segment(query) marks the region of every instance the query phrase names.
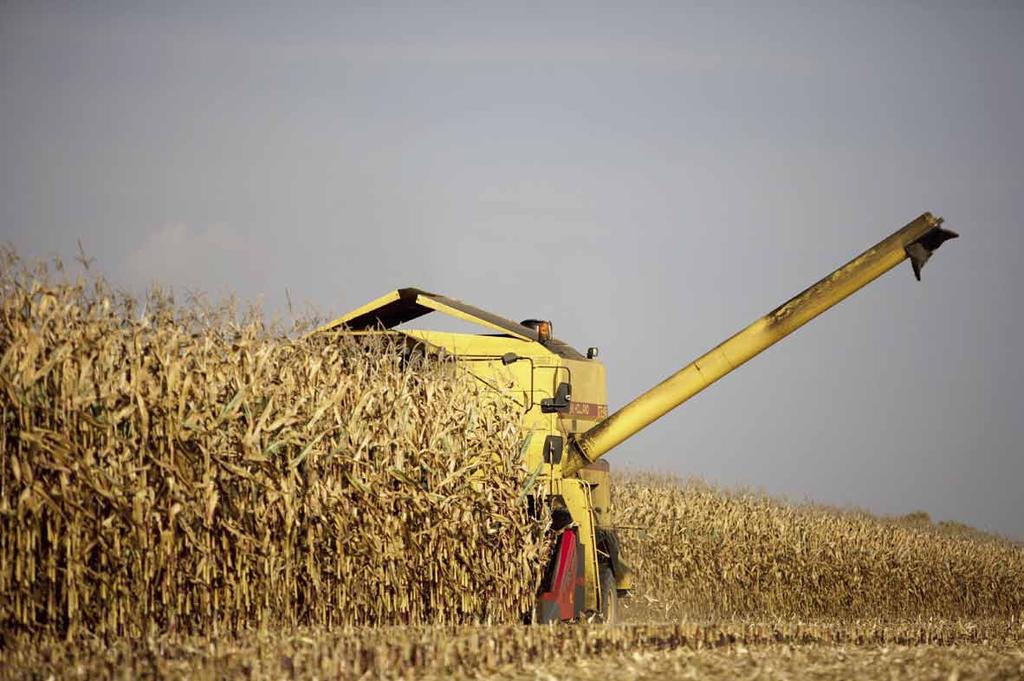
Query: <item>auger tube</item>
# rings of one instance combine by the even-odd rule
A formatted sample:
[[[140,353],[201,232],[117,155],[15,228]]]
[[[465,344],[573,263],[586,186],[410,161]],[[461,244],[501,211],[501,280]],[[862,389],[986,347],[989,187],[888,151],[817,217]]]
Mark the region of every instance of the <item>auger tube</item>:
[[[566,477],[600,458],[617,445],[836,304],[909,258],[918,279],[924,263],[943,242],[958,235],[941,227],[943,220],[926,212],[910,223],[736,334],[632,401],[569,443],[567,454],[562,466],[562,474]]]

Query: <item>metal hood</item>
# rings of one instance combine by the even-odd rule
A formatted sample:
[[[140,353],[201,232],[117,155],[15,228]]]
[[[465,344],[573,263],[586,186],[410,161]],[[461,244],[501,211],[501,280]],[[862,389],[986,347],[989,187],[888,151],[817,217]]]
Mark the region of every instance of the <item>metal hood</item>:
[[[538,342],[538,335],[536,331],[526,326],[449,297],[410,287],[395,290],[320,327],[316,332],[325,332],[343,327],[349,330],[371,330],[377,328],[390,329],[435,311],[494,330],[500,333],[526,341]],[[583,355],[563,342],[553,338],[543,345],[560,356],[574,359],[584,359]]]

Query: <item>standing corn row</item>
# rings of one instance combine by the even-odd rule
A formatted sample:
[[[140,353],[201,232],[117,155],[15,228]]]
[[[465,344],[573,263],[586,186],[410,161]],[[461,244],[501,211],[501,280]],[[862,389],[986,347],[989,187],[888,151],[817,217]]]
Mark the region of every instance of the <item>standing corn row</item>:
[[[638,578],[635,606],[651,603],[650,617],[672,619],[710,616],[776,616],[810,618],[1019,617],[1024,613],[1024,548],[1001,538],[951,527],[880,518],[819,507],[784,504],[760,495],[742,493],[731,494],[696,483],[685,484],[657,476],[625,476],[615,486],[617,519],[627,525],[643,525],[648,530],[623,532],[624,549]]]
[[[162,630],[218,632],[259,626],[503,622],[516,621],[533,604],[539,534],[521,499],[520,435],[515,416],[446,366],[424,363],[412,371],[386,342],[357,347],[322,338],[298,341],[269,336],[259,323],[201,325],[195,313],[152,299],[145,316],[101,285],[53,284],[43,269],[25,273],[8,253],[0,280],[0,419],[0,626],[7,630],[138,635]]]

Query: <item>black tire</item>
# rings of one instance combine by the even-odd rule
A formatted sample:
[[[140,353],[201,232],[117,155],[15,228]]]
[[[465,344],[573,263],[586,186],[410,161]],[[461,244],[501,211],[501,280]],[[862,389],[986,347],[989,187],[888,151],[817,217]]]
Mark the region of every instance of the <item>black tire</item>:
[[[610,566],[602,564],[599,570],[600,594],[600,622],[607,624],[621,624],[621,613],[616,580],[613,572]]]

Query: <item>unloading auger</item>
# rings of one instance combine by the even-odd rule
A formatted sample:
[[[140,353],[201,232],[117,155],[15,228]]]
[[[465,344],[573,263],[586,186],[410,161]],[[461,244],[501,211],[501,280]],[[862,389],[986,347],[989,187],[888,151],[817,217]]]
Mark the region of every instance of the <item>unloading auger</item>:
[[[584,433],[569,440],[566,460],[562,467],[562,475],[569,475],[598,460],[611,449],[816,317],[909,258],[915,277],[920,280],[921,270],[934,251],[946,241],[958,237],[956,233],[942,228],[943,219],[926,213],[751,324],[638,397]]]

